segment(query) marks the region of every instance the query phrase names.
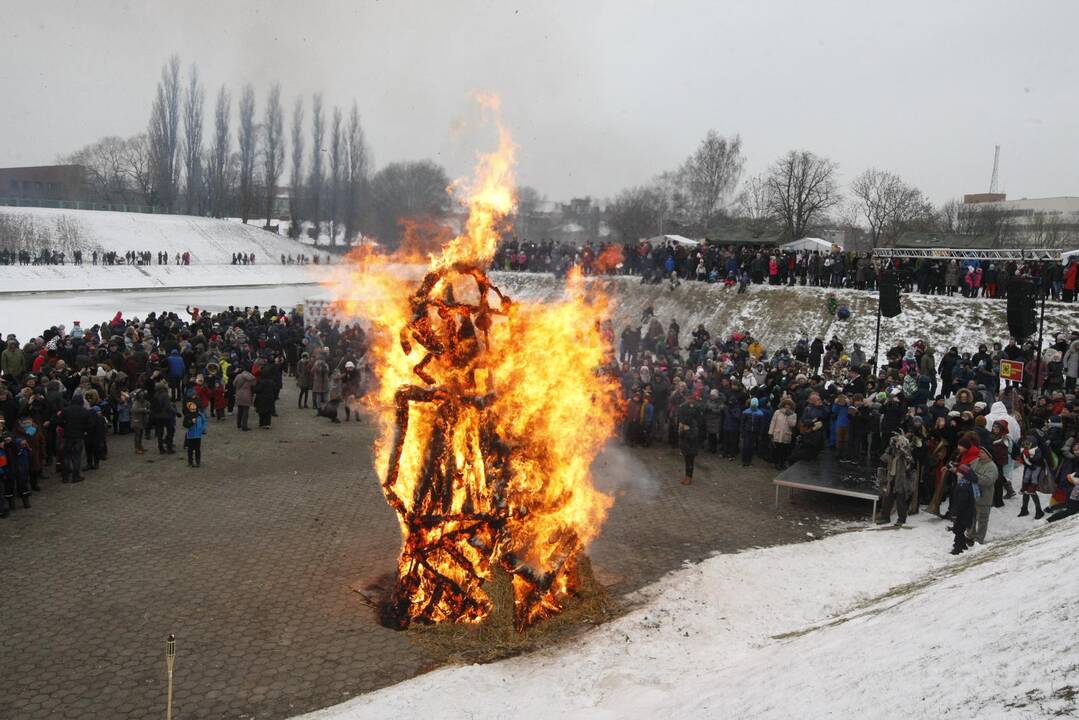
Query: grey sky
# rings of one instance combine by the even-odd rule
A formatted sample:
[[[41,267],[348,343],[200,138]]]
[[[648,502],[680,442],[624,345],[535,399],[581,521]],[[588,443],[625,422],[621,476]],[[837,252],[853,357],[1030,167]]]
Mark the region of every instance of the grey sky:
[[[759,171],[790,148],[806,148],[839,161],[845,182],[869,165],[893,170],[938,200],[988,189],[994,143],[1002,144],[1001,182],[1010,197],[1079,194],[1076,159],[1079,142],[1079,50],[1079,1],[911,1],[899,3],[785,0],[769,2],[429,2],[157,0],[63,2],[0,0],[0,166],[52,163],[56,156],[108,134],[129,135],[144,129],[159,68],[173,50],[187,63],[197,62],[208,87],[207,107],[222,81],[234,90],[250,79],[256,87],[259,110],[270,82],[280,80],[285,99],[322,90],[328,104],[358,102],[377,164],[432,156],[455,175],[466,172],[480,139],[453,129],[472,116],[468,97],[474,89],[499,93],[519,151],[518,179],[557,199],[588,194],[602,198],[679,164],[709,129],[742,134],[749,172]]]

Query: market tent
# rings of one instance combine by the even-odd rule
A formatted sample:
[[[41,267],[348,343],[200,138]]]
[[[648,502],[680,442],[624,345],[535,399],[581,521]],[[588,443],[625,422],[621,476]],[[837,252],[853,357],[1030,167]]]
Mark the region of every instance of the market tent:
[[[779,247],[779,251],[789,251],[793,252],[810,251],[826,252],[841,251],[842,247],[829,241],[818,238],[807,237],[801,239],[789,242],[784,244]]]

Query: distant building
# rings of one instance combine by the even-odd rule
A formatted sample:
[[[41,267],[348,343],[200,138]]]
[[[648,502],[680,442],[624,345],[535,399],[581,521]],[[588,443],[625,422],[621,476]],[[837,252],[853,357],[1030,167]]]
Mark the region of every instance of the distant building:
[[[23,200],[73,201],[84,199],[86,187],[86,169],[80,165],[53,165],[24,167],[0,168],[0,198]]]
[[[963,204],[974,204],[1006,201],[1006,194],[1002,193],[975,193],[973,194],[965,194],[963,197]]]
[[[976,233],[997,237],[997,247],[1019,246],[1047,248],[1068,247],[1079,247],[1079,197],[1064,196],[1043,198],[1024,198],[1004,201],[1003,194],[999,194],[1002,199],[965,202],[959,209],[958,220],[960,228]]]

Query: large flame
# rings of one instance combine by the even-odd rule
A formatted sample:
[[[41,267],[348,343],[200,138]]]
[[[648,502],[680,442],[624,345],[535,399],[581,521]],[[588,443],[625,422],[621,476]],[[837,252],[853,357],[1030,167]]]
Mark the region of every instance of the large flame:
[[[513,174],[514,144],[498,115],[497,99],[483,98],[484,107],[497,119],[499,149],[480,157],[471,183],[455,183],[455,192],[467,191],[468,218],[463,231],[430,257],[427,269],[406,268],[396,258],[366,255],[336,292],[348,312],[368,318],[374,327],[371,355],[379,385],[367,402],[381,424],[375,463],[388,501],[399,516],[404,542],[399,562],[397,587],[387,609],[390,623],[402,628],[412,621],[480,622],[492,609],[483,585],[497,565],[512,575],[515,600],[514,617],[518,630],[558,611],[575,589],[577,556],[598,533],[613,499],[593,487],[589,466],[613,430],[617,411],[616,381],[600,371],[611,350],[600,324],[609,314],[605,295],[586,292],[579,276],[571,276],[563,299],[550,303],[514,303],[496,288],[481,269],[493,256],[515,205]]]

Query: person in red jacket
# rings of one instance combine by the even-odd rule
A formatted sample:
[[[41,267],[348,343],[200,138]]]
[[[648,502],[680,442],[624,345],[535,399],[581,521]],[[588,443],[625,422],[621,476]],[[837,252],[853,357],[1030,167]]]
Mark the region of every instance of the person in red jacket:
[[[200,374],[196,378],[194,387],[196,402],[198,409],[204,416],[208,415],[207,408],[210,408],[213,398],[213,392],[207,385],[205,381],[204,376]]]

